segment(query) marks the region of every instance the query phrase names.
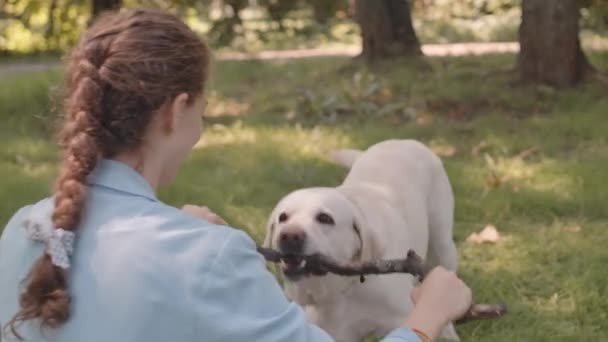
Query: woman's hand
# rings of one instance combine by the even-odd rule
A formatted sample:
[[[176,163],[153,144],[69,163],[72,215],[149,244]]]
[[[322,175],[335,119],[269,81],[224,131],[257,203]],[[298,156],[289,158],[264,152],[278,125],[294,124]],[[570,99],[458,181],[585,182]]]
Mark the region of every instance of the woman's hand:
[[[188,204],[183,206],[181,210],[188,214],[201,219],[210,222],[208,223],[223,225],[227,225],[227,222],[219,216],[213,212],[206,206],[199,206]]]
[[[456,320],[466,313],[472,303],[472,296],[470,288],[452,272],[442,267],[437,267],[428,274],[423,282],[418,288],[414,288],[411,293],[411,297],[415,305],[414,309],[406,321],[406,325],[411,328],[416,328],[426,333],[433,338],[437,337],[441,329],[448,323]]]

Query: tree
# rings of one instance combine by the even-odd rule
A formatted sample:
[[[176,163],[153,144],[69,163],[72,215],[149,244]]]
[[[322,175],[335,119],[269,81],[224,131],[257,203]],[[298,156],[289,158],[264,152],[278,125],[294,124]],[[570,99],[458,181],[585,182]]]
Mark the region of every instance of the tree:
[[[411,17],[410,5],[408,0],[357,0],[355,6],[355,18],[361,29],[362,40],[363,44],[361,56],[368,61],[391,57],[422,54],[419,41],[414,30]]]
[[[210,40],[219,45],[227,45],[231,43],[239,33],[239,31],[242,27],[242,19],[240,15],[241,11],[248,6],[248,0],[225,0],[221,3],[223,7],[222,18],[214,21],[212,25],[211,29],[208,33]]]
[[[284,31],[283,21],[288,14],[289,13],[297,8],[298,4],[298,1],[291,0],[287,1],[283,0],[259,0],[258,3],[264,8],[265,8],[271,20],[277,23],[279,27],[279,30]]]
[[[93,0],[92,2],[91,13],[91,18],[95,18],[96,16],[105,11],[118,9],[122,7],[123,1],[121,0]]]
[[[580,13],[578,0],[522,0],[522,19],[519,31],[520,52],[518,63],[519,70],[522,80],[562,87],[575,84],[583,79],[585,75],[593,70],[582,50],[579,37],[579,25]]]
[[[339,10],[346,11],[348,8],[348,2],[344,0],[309,0],[305,1],[312,7],[313,16],[314,20],[319,24],[324,25],[328,24],[329,21],[336,16],[336,14]]]

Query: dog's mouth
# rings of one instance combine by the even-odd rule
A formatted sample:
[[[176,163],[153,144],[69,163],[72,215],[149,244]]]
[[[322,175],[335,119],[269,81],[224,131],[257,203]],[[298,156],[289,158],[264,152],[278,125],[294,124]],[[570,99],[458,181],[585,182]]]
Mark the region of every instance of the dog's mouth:
[[[294,281],[298,280],[307,274],[306,267],[306,260],[300,255],[286,255],[282,260],[280,265],[282,273],[286,276],[289,280]]]

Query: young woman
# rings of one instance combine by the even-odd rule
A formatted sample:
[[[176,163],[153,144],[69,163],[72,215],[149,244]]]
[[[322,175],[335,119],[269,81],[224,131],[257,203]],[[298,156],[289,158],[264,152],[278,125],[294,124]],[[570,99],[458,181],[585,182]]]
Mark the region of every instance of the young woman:
[[[205,87],[209,66],[209,52],[205,44],[182,22],[174,16],[154,11],[134,10],[106,15],[95,22],[69,56],[66,74],[65,118],[59,134],[59,144],[63,155],[54,195],[21,209],[11,218],[0,239],[0,322],[4,327],[5,339],[22,338],[32,341],[90,342],[217,341],[331,341],[330,337],[320,329],[307,323],[302,309],[288,300],[256,251],[254,241],[242,231],[226,226],[222,220],[206,208],[189,205],[180,210],[162,203],[155,194],[158,187],[170,183],[193,145],[199,140],[202,130],[201,115],[205,108]],[[417,341],[426,336],[435,337],[442,326],[468,309],[471,299],[470,290],[452,273],[437,267],[415,293],[416,307],[402,328],[395,330],[383,341]]]

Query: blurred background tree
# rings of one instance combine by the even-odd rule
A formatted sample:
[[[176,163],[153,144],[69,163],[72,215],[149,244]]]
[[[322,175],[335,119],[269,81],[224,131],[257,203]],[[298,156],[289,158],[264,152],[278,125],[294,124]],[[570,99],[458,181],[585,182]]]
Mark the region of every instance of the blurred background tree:
[[[101,12],[122,7],[154,7],[178,13],[199,32],[205,35],[216,49],[251,51],[267,49],[302,48],[324,45],[360,45],[362,57],[369,61],[398,56],[421,56],[420,43],[438,43],[472,41],[520,41],[522,50],[518,65],[523,80],[560,85],[574,84],[593,69],[586,59],[580,44],[581,31],[602,33],[608,31],[608,0],[523,0],[417,0],[185,0],[0,0],[0,51],[4,54],[61,52],[73,44],[82,28]]]
[[[101,13],[105,11],[115,10],[121,8],[123,4],[123,0],[92,0],[92,4],[91,17],[93,18]],[[57,1],[55,0],[51,0],[53,3]]]
[[[582,50],[579,35],[580,7],[584,5],[588,7],[594,4],[591,0],[583,4],[576,0],[523,0],[522,7],[522,17],[519,40],[520,44],[520,52],[518,64],[522,79],[530,81],[550,84],[556,86],[565,86],[577,83],[588,74],[595,71]]]
[[[357,0],[355,13],[357,22],[360,26],[362,38],[362,50],[361,54],[366,60],[371,61],[381,58],[386,58],[395,56],[416,55],[421,55],[420,44],[413,26],[409,1],[398,0]]]

